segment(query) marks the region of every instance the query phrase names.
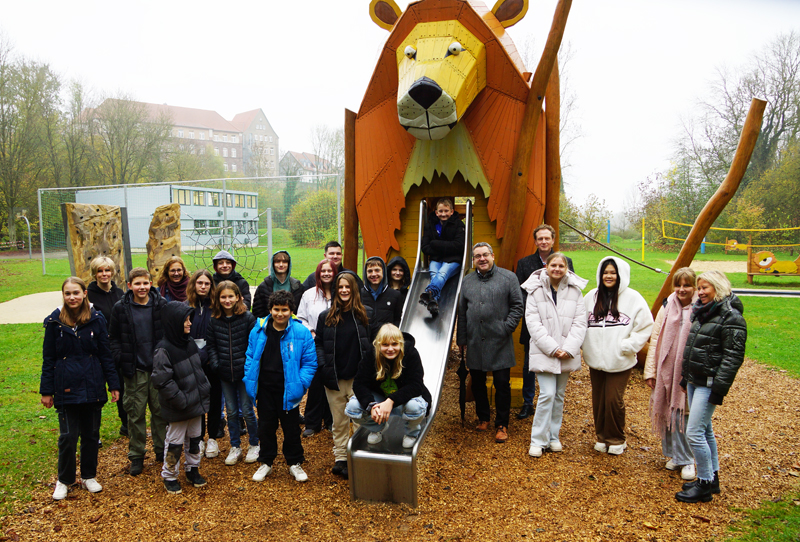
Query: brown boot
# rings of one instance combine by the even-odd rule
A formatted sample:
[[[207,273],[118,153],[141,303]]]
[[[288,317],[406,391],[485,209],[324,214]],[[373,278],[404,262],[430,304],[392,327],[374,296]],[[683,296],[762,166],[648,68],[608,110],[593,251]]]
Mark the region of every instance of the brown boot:
[[[508,434],[506,426],[498,426],[495,439],[497,443],[505,443],[508,439]]]
[[[481,432],[485,432],[488,430],[489,426],[489,421],[483,421],[479,420],[476,426],[476,431]]]

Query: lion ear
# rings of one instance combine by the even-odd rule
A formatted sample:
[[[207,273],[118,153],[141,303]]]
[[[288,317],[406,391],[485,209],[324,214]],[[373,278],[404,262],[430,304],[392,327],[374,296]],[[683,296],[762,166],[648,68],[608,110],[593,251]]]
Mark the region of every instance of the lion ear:
[[[393,0],[371,0],[369,8],[371,18],[377,25],[386,30],[391,31],[399,18],[402,14],[402,11]],[[527,6],[527,0],[526,1],[526,8]]]
[[[491,11],[496,17],[503,27],[507,28],[517,23],[526,15],[529,5],[529,0],[497,0]]]

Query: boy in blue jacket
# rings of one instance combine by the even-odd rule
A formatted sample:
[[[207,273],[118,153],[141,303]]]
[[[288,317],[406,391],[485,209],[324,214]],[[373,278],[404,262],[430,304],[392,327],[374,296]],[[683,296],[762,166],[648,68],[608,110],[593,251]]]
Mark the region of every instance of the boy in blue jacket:
[[[265,318],[259,318],[250,334],[246,357],[244,382],[248,394],[256,406],[259,420],[258,429],[261,446],[258,460],[261,464],[253,476],[253,481],[262,482],[272,471],[272,465],[278,453],[277,442],[277,432],[279,423],[284,432],[283,453],[291,474],[299,482],[306,482],[308,478],[301,465],[304,461],[304,452],[301,440],[299,404],[310,384],[317,368],[316,347],[310,331],[299,321],[291,318],[295,309],[293,295],[287,291],[277,291],[270,296],[268,305],[269,315]]]

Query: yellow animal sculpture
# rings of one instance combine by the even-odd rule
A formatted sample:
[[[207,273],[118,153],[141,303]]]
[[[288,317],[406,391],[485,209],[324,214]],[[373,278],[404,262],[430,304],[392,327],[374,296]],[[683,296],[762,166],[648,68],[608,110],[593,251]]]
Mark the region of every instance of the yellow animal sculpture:
[[[757,253],[753,256],[759,268],[759,272],[764,273],[772,273],[781,274],[786,273],[793,274],[798,273],[798,269],[800,266],[800,256],[793,261],[778,261],[774,254],[768,251],[762,251]]]

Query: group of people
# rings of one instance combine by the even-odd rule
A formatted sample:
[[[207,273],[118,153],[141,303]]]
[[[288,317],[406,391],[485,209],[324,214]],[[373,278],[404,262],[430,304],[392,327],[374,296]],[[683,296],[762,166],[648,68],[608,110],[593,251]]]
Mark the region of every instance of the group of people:
[[[411,278],[407,262],[398,256],[386,264],[379,256],[366,259],[362,279],[342,266],[342,247],[333,241],[324,247],[325,257],[303,283],[292,277],[290,253],[278,250],[272,257],[269,275],[258,285],[251,303],[249,283],[237,272],[235,257],[223,250],[213,257],[214,274],[202,268],[190,275],[177,255],[166,262],[154,288],[146,268],[131,269],[125,293],[113,283],[114,262],[102,256],[91,262],[92,283],[71,276],[62,284],[63,306],[46,318],[41,385],[42,405],[58,409],[60,433],[57,484],[52,498],[62,500],[75,480],[77,442],[80,437],[82,486],[93,493],[103,489],[96,479],[100,415],[108,390],[117,404],[122,434],[129,437],[130,475],[143,473],[146,441],[146,413],[149,408],[153,448],[167,492],[180,493],[181,456],[186,480],[197,488],[206,484],[199,470],[201,457],[214,458],[221,452],[217,441],[227,425],[231,446],[224,464],[259,463],[252,480],[262,482],[272,471],[278,452],[277,429],[283,428],[283,454],[291,476],[305,482],[303,439],[330,427],[333,438],[333,474],[348,478],[346,451],[351,421],[369,430],[368,444],[378,445],[391,415],[402,416],[405,426],[402,448],[413,448],[432,401],[414,338],[398,329]],[[492,246],[481,241],[472,247],[473,272],[464,277],[458,307],[457,343],[469,369],[479,432],[489,431],[491,411],[485,382],[491,372],[495,391],[495,441],[507,442],[511,400],[510,371],[516,364],[512,335],[521,320],[524,349],[522,419],[533,415],[529,456],[564,450],[560,436],[568,374],[581,368],[581,356],[589,366],[597,452],[619,455],[626,449],[624,393],[638,352],[650,341],[644,378],[653,391],[650,406],[653,428],[660,433],[668,469],[680,469],[687,482],[675,498],[687,502],[709,501],[719,490],[719,462],[710,418],[727,393],[743,359],[746,330],[741,305],[724,274],[712,270],[696,278],[690,268],[681,269],[673,275],[675,289],[654,321],[643,297],[630,287],[630,266],[617,257],[603,258],[597,269],[597,287],[582,295],[588,282],[575,274],[570,258],[552,250],[554,230],[544,224],[533,232],[538,251],[518,262],[515,273],[495,265]],[[422,250],[430,259],[430,285],[419,299],[435,318],[444,285],[462,268],[465,228],[450,199],[441,199],[426,224]],[[241,438],[246,432],[249,447],[243,454]],[[535,379],[539,381],[539,397],[534,409]],[[298,406],[306,395],[306,409],[302,417]]]

